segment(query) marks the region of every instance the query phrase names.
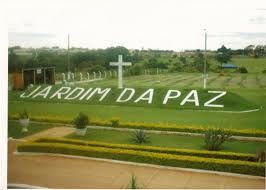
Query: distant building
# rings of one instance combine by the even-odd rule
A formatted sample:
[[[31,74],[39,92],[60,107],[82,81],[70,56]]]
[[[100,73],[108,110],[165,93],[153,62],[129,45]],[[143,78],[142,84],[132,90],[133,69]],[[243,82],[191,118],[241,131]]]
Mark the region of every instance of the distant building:
[[[239,67],[231,63],[225,63],[221,65],[221,68],[224,69],[236,69]]]
[[[35,85],[36,84],[55,84],[55,67],[31,67],[27,68],[23,68],[18,72],[13,73],[13,89],[18,90],[24,89],[31,84]]]

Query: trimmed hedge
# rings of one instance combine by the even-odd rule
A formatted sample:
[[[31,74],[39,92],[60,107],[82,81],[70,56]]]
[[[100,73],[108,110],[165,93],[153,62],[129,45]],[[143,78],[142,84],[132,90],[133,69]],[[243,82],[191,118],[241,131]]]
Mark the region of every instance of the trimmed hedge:
[[[148,130],[169,131],[182,132],[195,133],[205,133],[208,129],[209,128],[200,126],[180,125],[173,124],[157,123],[151,123],[131,122],[119,122],[119,126],[116,126],[116,128],[122,128],[141,129]],[[229,129],[225,129],[226,132],[228,132],[233,135],[238,136],[259,137],[266,137],[266,130],[252,129],[235,129],[231,128]],[[47,116],[32,116],[30,119],[34,121],[45,122],[51,122],[60,123],[71,124],[72,120],[68,118],[57,117],[55,116],[51,117]],[[92,118],[90,122],[90,124],[94,125],[112,127],[110,121],[94,119]],[[9,115],[8,118],[11,119],[19,119],[19,115]]]
[[[207,151],[196,150],[184,149],[166,148],[160,147],[148,146],[140,145],[142,146],[137,145],[121,144],[116,144],[100,142],[95,141],[91,141],[75,140],[63,138],[40,138],[35,140],[34,141],[34,142],[55,143],[60,143],[76,145],[96,146],[97,147],[115,148],[124,149],[137,150],[150,152],[163,153],[178,155],[182,155],[195,156],[209,158],[231,159],[233,160],[252,161],[257,161],[256,155],[252,154],[239,153],[229,152]]]
[[[245,174],[261,176],[265,176],[265,169],[264,164],[245,161],[227,160],[211,158],[204,158],[189,156],[174,155],[170,154],[158,153],[141,151],[121,149],[111,148],[97,147],[74,145],[69,144],[51,143],[36,143],[32,142],[30,143],[25,143],[18,145],[17,150],[20,152],[36,152],[55,153],[71,155],[84,156],[100,158],[104,158],[118,160],[122,160],[127,161],[153,164],[169,166],[187,168],[192,168],[210,170],[228,172]]]

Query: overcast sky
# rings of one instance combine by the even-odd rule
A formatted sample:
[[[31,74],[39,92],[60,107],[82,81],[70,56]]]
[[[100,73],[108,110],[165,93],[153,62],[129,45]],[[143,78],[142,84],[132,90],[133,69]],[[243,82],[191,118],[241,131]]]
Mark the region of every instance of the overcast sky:
[[[19,45],[25,47],[31,47],[54,46],[67,47],[67,34],[70,33],[70,38],[71,46],[91,48],[103,48],[122,45],[128,48],[135,48],[139,49],[143,48],[180,50],[189,49],[204,49],[204,33],[203,29],[206,28],[208,33],[208,49],[217,49],[223,44],[233,49],[242,48],[250,44],[266,44],[266,0],[66,0],[62,1],[50,0],[9,0],[7,4],[8,8],[8,20],[9,46]]]

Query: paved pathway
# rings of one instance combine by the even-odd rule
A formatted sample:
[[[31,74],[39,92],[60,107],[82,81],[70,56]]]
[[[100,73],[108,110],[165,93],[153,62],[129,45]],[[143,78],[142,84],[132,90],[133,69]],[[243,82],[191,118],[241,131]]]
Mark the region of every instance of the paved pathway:
[[[16,148],[17,141],[10,140],[8,144],[8,183],[16,183],[33,185],[51,188],[126,188],[133,173],[136,176],[138,184],[143,188],[209,188],[237,188],[246,189],[264,188],[264,179],[253,179],[237,177],[223,176],[215,174],[198,173],[194,172],[172,170],[130,165],[125,164],[111,163],[103,161],[98,161],[75,158],[69,158],[57,156],[37,156],[15,155],[13,153]]]
[[[75,130],[74,128],[66,127],[55,127],[48,129],[38,133],[36,133],[30,136],[28,136],[22,139],[24,140],[28,140],[37,138],[42,137],[61,137],[65,136],[74,132]]]

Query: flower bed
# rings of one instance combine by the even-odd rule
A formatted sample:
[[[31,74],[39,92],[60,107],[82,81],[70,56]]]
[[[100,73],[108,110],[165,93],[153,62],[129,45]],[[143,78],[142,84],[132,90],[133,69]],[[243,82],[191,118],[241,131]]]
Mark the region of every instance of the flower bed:
[[[251,161],[257,161],[256,155],[252,154],[239,153],[229,152],[207,151],[196,150],[186,149],[182,149],[168,148],[149,146],[140,145],[118,144],[106,143],[102,142],[90,141],[77,140],[62,138],[40,138],[35,140],[34,141],[34,142],[45,143],[60,143],[76,145],[82,145],[99,147],[114,148],[144,151],[162,153],[172,154],[177,155],[183,155],[194,156],[210,158],[230,159],[234,160]]]
[[[142,129],[148,130],[169,131],[181,132],[194,133],[206,133],[204,132],[208,129],[207,127],[197,126],[180,125],[174,124],[152,123],[129,122],[119,122],[119,125],[115,127],[117,128],[121,128]],[[230,128],[224,130],[227,131],[236,136],[260,137],[266,137],[266,130],[252,129],[236,129]],[[32,115],[31,120],[35,121],[46,122],[60,123],[71,124],[72,120],[68,118],[43,116],[33,116]],[[105,126],[112,127],[110,121],[91,118],[90,124],[92,125]],[[9,115],[9,119],[18,119],[18,115]]]
[[[144,163],[161,165],[177,167],[188,168],[194,168],[199,169],[219,171],[237,173],[253,175],[261,176],[265,176],[265,167],[263,163],[257,163],[245,161],[234,160],[230,160],[211,158],[206,158],[191,156],[176,155],[170,154],[149,152],[145,151],[140,151],[114,148],[96,147],[80,145],[65,144],[55,143],[41,143],[31,142],[29,143],[23,143],[17,146],[17,150],[20,152],[36,152],[55,153],[71,155],[84,156],[99,158],[104,158],[118,160],[122,160],[126,161]]]

